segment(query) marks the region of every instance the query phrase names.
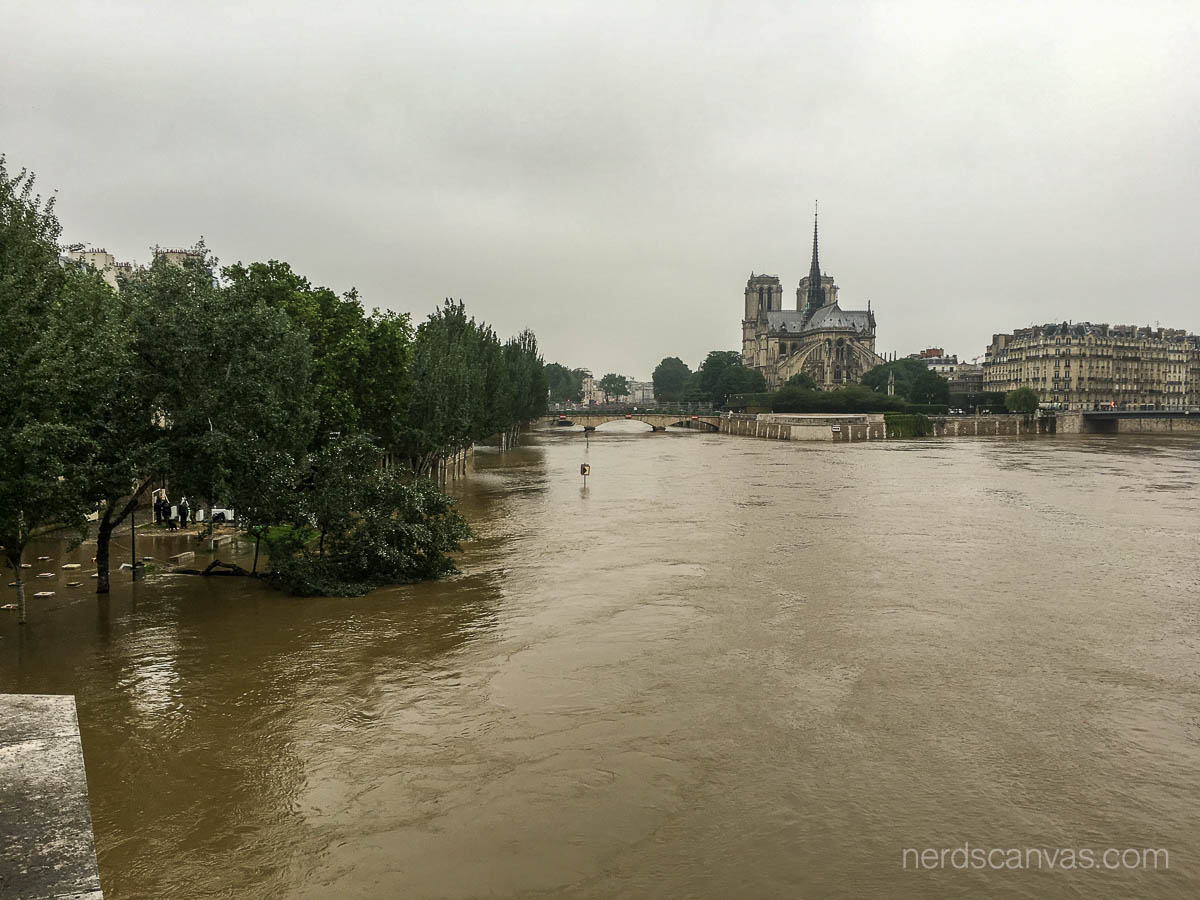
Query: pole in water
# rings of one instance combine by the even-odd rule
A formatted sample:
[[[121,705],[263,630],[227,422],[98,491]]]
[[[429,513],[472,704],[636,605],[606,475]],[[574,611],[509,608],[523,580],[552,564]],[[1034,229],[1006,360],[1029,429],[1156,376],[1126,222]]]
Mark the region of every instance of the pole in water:
[[[136,516],[136,505],[130,511],[131,533],[131,560],[132,566],[131,570],[133,580],[136,580],[138,576],[138,560],[136,550],[136,526],[135,522]]]

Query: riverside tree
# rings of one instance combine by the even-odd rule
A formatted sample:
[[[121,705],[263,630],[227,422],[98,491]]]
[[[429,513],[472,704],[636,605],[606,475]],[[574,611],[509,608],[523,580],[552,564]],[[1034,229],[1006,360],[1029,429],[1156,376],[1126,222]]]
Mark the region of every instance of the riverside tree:
[[[761,392],[766,390],[765,379],[759,371],[744,367],[741,363],[741,355],[736,351],[714,351],[709,353],[695,374],[691,387],[693,396],[685,396],[685,399],[701,399],[717,407],[724,406],[729,396],[736,394]],[[697,392],[700,397],[693,397]]]
[[[1023,386],[1006,393],[1004,399],[1005,408],[1010,412],[1031,415],[1038,410],[1040,403],[1038,395],[1031,387]]]
[[[549,399],[556,403],[580,402],[583,398],[582,386],[585,373],[584,369],[570,369],[558,363],[554,362],[545,365],[545,376],[548,383]]]
[[[448,302],[414,333],[406,315],[364,311],[356,292],[339,295],[311,284],[282,261],[231,266],[221,273],[201,243],[180,262],[157,256],[151,266],[123,277],[117,293],[92,269],[59,260],[59,224],[25,172],[11,178],[0,162],[0,544],[15,574],[23,620],[25,604],[21,560],[30,539],[66,528],[83,538],[88,514],[97,511],[97,590],[108,591],[111,539],[154,485],[169,482],[173,494],[192,496],[196,506],[231,505],[258,546],[269,539],[274,564],[333,557],[329,583],[353,585],[436,576],[453,568],[447,555],[467,533],[450,500],[422,477],[446,457],[497,434],[514,441],[521,424],[545,413],[549,386],[535,336],[527,330],[503,344],[490,327],[467,316],[463,304]],[[384,454],[411,462],[381,474]]]
[[[449,555],[471,534],[464,519],[453,509],[453,501],[426,478],[412,479],[394,469],[382,469],[378,463],[378,448],[362,435],[332,440],[309,458],[302,518],[295,528],[278,531],[270,540],[272,578],[293,594],[349,596],[385,584],[401,584],[445,575],[456,570]]]
[[[316,418],[315,437],[319,444],[332,434],[373,433],[385,447],[396,443],[403,429],[410,392],[409,376],[412,334],[408,316],[375,310],[368,316],[355,290],[340,296],[328,288],[315,286],[285,263],[275,260],[266,263],[236,264],[222,270],[234,303],[248,305],[260,303],[285,313],[307,339],[312,360],[311,377],[312,402]]]
[[[0,545],[15,576],[19,622],[26,622],[25,580],[22,567],[25,549],[31,539],[58,529],[67,529],[81,540],[86,532],[86,514],[94,507],[95,443],[87,425],[92,402],[118,374],[109,361],[121,345],[121,336],[105,302],[112,293],[95,273],[60,264],[58,254],[60,227],[53,210],[53,201],[43,202],[34,189],[34,177],[25,171],[10,176],[0,155]]]
[[[652,379],[655,399],[660,402],[675,402],[682,399],[687,382],[692,373],[689,367],[679,357],[667,357],[662,360],[653,372]]]
[[[97,529],[97,593],[109,591],[110,543],[117,526],[132,513],[148,487],[169,475],[174,491],[204,500],[210,511],[217,500],[235,507],[264,508],[263,489],[282,480],[277,471],[294,467],[310,441],[314,419],[308,393],[309,352],[304,337],[282,312],[219,287],[214,276],[215,263],[202,246],[180,265],[158,256],[149,268],[128,279],[121,288],[121,305],[135,338],[126,394],[129,406],[120,431],[103,444],[102,506]]]
[[[930,369],[922,359],[906,358],[885,363],[874,367],[863,375],[862,384],[877,391],[886,392],[890,376],[895,375],[895,393],[913,404],[948,404],[950,396],[949,381]]]
[[[626,376],[613,373],[608,373],[601,378],[597,383],[597,387],[601,390],[604,395],[606,402],[611,398],[618,398],[626,396],[629,394],[628,380]]]
[[[440,461],[496,434],[510,434],[523,423],[546,412],[546,378],[533,333],[527,331],[504,347],[490,327],[469,318],[462,303],[447,300],[442,307],[418,327],[412,346],[411,395],[406,424],[398,445],[415,475],[428,475]]]

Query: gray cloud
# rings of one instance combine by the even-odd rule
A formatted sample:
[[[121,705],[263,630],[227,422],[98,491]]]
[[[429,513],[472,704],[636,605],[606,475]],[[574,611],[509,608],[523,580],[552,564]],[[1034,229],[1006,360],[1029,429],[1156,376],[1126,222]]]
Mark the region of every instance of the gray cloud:
[[[0,148],[57,190],[67,238],[93,241],[126,258],[146,259],[148,245],[189,243],[202,233],[223,261],[280,258],[336,290],[358,286],[366,303],[424,315],[444,296],[457,296],[504,334],[531,325],[550,359],[645,377],[664,354],[695,364],[708,349],[738,347],[742,286],[752,270],[778,273],[790,287],[807,271],[813,198],[822,200],[822,263],[837,279],[848,306],[872,301],[879,320],[879,348],[908,352],[935,344],[969,358],[981,353],[992,332],[1049,320],[1084,319],[1200,327],[1193,296],[1197,279],[1200,33],[1190,4],[817,4],[75,3],[46,2],[11,11],[0,73]]]

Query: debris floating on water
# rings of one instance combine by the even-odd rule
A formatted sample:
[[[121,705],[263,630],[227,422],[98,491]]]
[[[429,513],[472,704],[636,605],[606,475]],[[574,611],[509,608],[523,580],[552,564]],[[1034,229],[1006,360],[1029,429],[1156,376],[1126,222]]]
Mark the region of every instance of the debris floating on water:
[[[73,570],[81,568],[81,564],[75,563],[64,564],[61,568],[65,570]]]
[[[38,592],[33,595],[36,598],[44,598],[53,597],[56,593],[52,591],[44,591],[42,592]]]

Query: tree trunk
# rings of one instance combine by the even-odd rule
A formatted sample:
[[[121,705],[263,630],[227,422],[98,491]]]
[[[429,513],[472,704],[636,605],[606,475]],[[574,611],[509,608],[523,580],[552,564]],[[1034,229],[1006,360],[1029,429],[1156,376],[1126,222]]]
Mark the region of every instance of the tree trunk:
[[[110,521],[111,506],[105,513],[100,522],[97,537],[96,573],[97,577],[97,594],[108,594],[110,590],[110,549],[111,537],[116,525]]]
[[[136,507],[141,496],[154,479],[148,478],[139,485],[124,505],[118,510],[119,498],[108,501],[100,523],[97,538],[97,594],[107,594],[110,590],[109,561],[111,537],[114,531]]]
[[[255,535],[255,550],[252,569],[252,574],[256,575],[259,556],[259,549],[262,535],[260,533]]]

